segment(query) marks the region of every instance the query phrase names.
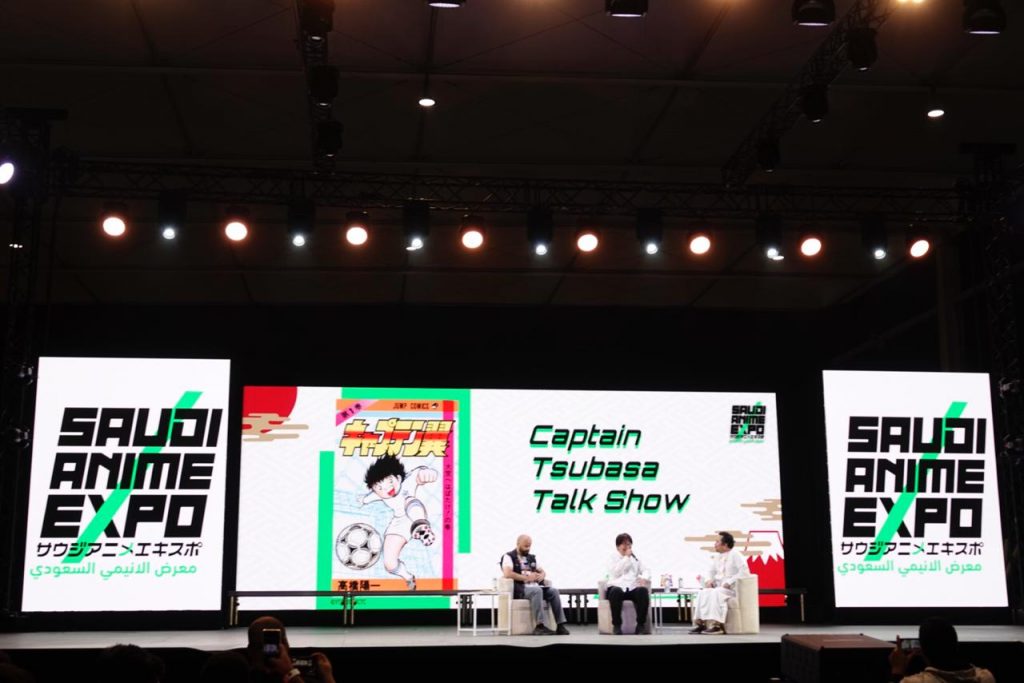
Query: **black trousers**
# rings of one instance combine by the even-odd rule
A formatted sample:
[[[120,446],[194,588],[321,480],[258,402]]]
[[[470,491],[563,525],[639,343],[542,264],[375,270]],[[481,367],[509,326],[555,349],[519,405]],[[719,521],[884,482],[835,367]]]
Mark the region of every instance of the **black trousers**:
[[[622,627],[622,603],[627,600],[633,602],[636,611],[638,628],[646,624],[650,600],[649,591],[645,586],[626,590],[616,586],[606,588],[606,597],[610,603],[613,627]]]

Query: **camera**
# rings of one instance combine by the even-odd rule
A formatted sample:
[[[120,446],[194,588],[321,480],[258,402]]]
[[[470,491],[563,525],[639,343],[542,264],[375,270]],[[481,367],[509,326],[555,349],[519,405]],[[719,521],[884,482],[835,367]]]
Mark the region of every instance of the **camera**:
[[[263,654],[266,659],[274,659],[280,656],[281,652],[280,646],[281,644],[281,629],[263,629],[262,633],[263,649]]]

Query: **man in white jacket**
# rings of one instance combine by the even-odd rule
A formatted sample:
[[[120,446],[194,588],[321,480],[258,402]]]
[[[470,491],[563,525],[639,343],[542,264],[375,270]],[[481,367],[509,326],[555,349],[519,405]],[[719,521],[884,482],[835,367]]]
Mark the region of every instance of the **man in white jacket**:
[[[618,555],[610,562],[607,578],[606,596],[610,604],[614,635],[622,635],[622,603],[627,600],[633,602],[637,617],[636,634],[643,634],[647,632],[647,618],[650,599],[649,590],[650,582],[646,570],[632,551],[632,538],[627,532],[617,535],[615,542]]]
[[[690,632],[696,634],[704,633],[714,635],[725,633],[724,627],[727,613],[727,601],[736,595],[735,586],[737,579],[751,576],[745,559],[740,552],[734,549],[735,539],[729,532],[721,532],[714,546],[715,552],[709,574],[704,581],[702,589],[698,592],[694,612],[694,627]]]

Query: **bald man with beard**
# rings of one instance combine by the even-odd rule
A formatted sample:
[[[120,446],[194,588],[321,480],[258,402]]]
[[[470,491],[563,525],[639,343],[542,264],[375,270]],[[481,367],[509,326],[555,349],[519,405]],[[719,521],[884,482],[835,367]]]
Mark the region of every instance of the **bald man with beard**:
[[[569,635],[559,592],[555,587],[542,585],[546,575],[544,570],[538,566],[535,556],[530,553],[532,546],[532,539],[526,534],[517,537],[516,548],[502,556],[501,565],[504,577],[514,579],[513,599],[529,599],[536,623],[533,635]],[[545,603],[550,605],[555,617],[556,630],[552,630],[544,624]]]

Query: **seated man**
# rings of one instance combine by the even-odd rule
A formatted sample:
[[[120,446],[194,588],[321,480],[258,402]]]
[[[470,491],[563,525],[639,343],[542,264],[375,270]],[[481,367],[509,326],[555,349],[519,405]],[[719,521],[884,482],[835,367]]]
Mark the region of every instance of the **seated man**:
[[[704,633],[713,635],[725,633],[724,628],[727,612],[727,601],[736,595],[734,588],[737,579],[751,576],[746,560],[739,551],[734,550],[734,538],[729,532],[721,532],[714,546],[715,552],[708,578],[704,581],[702,589],[698,592],[694,610],[694,627],[690,632],[695,634]]]
[[[919,631],[921,653],[914,651],[908,654],[898,646],[890,655],[890,662],[892,666],[892,680],[904,683],[945,683],[951,681],[966,683],[995,683],[995,678],[989,670],[973,666],[959,654],[957,633],[952,624],[942,618],[931,617],[921,624]],[[922,655],[927,665],[919,674],[907,675],[911,660]]]
[[[622,607],[624,600],[633,602],[637,617],[636,634],[647,633],[647,618],[650,599],[649,588],[650,583],[646,576],[646,570],[632,551],[632,538],[627,532],[616,536],[615,542],[618,554],[609,565],[606,597],[610,603],[614,635],[622,635]]]
[[[530,554],[532,539],[524,534],[517,537],[516,548],[502,556],[501,565],[504,577],[514,579],[513,599],[529,599],[536,622],[534,635],[569,635],[559,592],[555,587],[541,585],[547,573],[537,565],[535,556]],[[545,602],[551,606],[557,626],[554,632],[544,624]]]

